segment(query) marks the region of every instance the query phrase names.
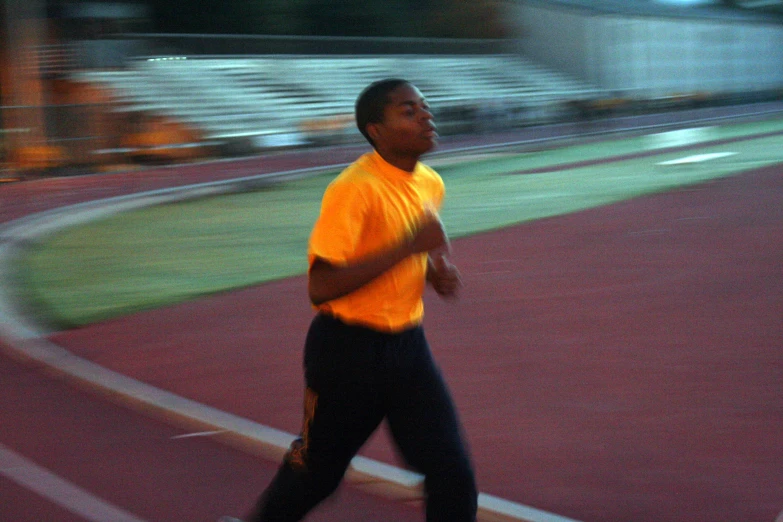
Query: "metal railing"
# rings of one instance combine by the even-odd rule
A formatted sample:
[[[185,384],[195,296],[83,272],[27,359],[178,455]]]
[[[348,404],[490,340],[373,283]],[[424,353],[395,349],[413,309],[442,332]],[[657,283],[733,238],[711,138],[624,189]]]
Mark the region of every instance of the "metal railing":
[[[371,37],[303,36],[257,35],[170,34],[155,33],[151,34],[120,34],[113,36],[112,40],[124,40],[130,42],[143,42],[142,46],[152,55],[286,55],[349,55],[440,54],[454,55],[495,54],[513,52],[517,44],[513,39],[472,39]]]

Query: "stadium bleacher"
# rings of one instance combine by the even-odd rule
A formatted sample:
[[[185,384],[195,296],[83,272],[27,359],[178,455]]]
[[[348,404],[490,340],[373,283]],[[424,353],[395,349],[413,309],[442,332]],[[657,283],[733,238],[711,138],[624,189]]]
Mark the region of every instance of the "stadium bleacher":
[[[485,117],[505,116],[508,125],[521,124],[534,117],[537,122],[556,117],[568,100],[597,97],[597,89],[527,61],[517,55],[469,55],[463,56],[419,55],[363,56],[277,56],[156,58],[133,61],[126,70],[88,71],[79,73],[76,79],[106,87],[112,92],[120,110],[147,113],[176,120],[197,130],[204,139],[214,142],[229,142],[241,139],[251,140],[259,148],[323,141],[330,142],[360,139],[349,118],[358,92],[372,81],[387,77],[405,77],[420,87],[440,115],[436,115],[446,130],[456,115],[476,111]]]

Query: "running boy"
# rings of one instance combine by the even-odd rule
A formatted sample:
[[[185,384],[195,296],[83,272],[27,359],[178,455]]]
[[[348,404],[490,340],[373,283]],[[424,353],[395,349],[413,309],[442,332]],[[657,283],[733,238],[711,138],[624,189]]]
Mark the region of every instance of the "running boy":
[[[458,269],[446,259],[450,243],[436,212],[444,196],[444,183],[437,173],[418,161],[421,156],[435,147],[438,136],[428,104],[417,88],[405,80],[389,79],[373,83],[363,91],[356,102],[356,125],[374,149],[345,169],[327,188],[309,243],[309,296],[317,312],[305,341],[304,367],[306,384],[304,421],[300,438],[293,443],[273,481],[261,497],[251,520],[258,522],[298,521],[337,488],[350,462],[384,418],[405,461],[424,476],[427,522],[474,522],[478,500],[474,476],[453,402],[431,355],[422,326],[423,308],[422,295],[428,282],[442,298],[455,297],[461,285]]]

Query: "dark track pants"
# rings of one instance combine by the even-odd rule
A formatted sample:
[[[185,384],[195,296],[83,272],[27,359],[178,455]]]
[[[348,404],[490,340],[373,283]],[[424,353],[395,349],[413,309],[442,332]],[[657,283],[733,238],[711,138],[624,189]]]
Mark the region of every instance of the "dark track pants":
[[[293,443],[274,479],[260,499],[253,522],[289,522],[301,520],[310,510],[337,488],[352,458],[385,417],[400,452],[408,464],[425,476],[426,518],[427,522],[473,522],[476,516],[477,496],[473,472],[453,403],[445,384],[433,360],[422,327],[416,327],[398,334],[386,334],[365,328],[347,325],[329,316],[319,315],[312,322],[305,345],[305,416],[301,438]]]

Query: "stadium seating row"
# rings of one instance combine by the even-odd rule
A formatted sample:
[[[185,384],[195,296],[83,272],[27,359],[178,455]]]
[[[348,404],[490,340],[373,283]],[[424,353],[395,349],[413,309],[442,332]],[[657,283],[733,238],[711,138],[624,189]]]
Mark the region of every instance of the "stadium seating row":
[[[546,116],[546,109],[554,110],[566,100],[595,96],[595,89],[555,72],[546,70],[515,55],[427,56],[414,55],[325,57],[288,55],[252,57],[208,57],[188,59],[152,59],[135,61],[128,69],[119,71],[92,71],[80,73],[79,80],[97,83],[110,88],[126,110],[147,112],[173,118],[199,130],[207,140],[227,140],[243,137],[259,138],[280,134],[300,133],[303,142],[324,137],[316,135],[324,129],[332,138],[351,139],[335,130],[335,125],[348,123],[357,93],[370,82],[385,77],[403,77],[417,84],[436,108],[453,111],[456,106],[479,111],[492,109],[498,112]],[[351,134],[351,124],[346,124],[344,133]]]
[[[320,56],[273,55],[240,57],[164,57],[133,60],[123,69],[79,71],[66,78],[51,81],[59,111],[52,120],[72,128],[75,138],[50,144],[35,143],[0,154],[0,179],[16,179],[19,173],[36,174],[72,165],[105,169],[153,163],[182,162],[217,156],[232,156],[270,149],[313,144],[326,145],[362,140],[353,123],[353,105],[360,90],[376,79],[401,76],[417,84],[432,103],[441,134],[532,124],[561,118],[574,99],[600,99],[602,95],[595,89],[513,55],[466,55]]]

